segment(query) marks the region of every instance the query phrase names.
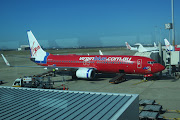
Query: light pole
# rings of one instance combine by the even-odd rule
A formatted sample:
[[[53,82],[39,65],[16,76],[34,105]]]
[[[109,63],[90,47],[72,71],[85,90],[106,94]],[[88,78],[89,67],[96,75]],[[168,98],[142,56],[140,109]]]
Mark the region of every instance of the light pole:
[[[175,31],[174,18],[174,0],[171,0],[172,12],[172,39],[173,43],[172,43],[174,47],[175,45]]]
[[[162,44],[161,35],[161,27],[160,30],[160,41]]]

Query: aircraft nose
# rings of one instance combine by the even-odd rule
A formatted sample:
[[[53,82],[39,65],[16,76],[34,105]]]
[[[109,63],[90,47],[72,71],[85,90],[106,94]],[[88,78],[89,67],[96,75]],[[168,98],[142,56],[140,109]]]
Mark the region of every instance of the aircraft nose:
[[[160,72],[164,70],[165,68],[163,65],[159,64],[157,66],[157,72]]]

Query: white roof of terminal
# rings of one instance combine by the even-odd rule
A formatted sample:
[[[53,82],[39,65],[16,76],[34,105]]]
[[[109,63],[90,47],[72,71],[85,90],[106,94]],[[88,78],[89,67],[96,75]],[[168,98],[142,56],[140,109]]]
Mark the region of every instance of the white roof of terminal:
[[[59,119],[82,119],[86,120],[87,119],[101,119],[106,120],[113,119],[117,119],[126,109],[138,96],[137,94],[130,94],[108,93],[85,92],[75,91],[67,91],[43,89],[29,88],[18,88],[12,87],[0,86],[0,118],[3,119]]]

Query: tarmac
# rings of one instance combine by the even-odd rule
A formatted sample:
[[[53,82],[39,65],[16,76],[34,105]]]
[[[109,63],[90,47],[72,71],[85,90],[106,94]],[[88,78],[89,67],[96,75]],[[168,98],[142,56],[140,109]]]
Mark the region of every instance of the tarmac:
[[[91,80],[80,79],[74,80],[70,79],[72,78],[71,76],[63,75],[56,75],[56,77],[54,77],[50,78],[54,81],[61,81],[59,82],[55,82],[55,88],[58,89],[62,88],[62,84],[66,84],[67,87],[72,91],[82,91],[97,92],[118,93],[135,94],[139,94],[139,99],[149,99],[154,100],[159,104],[163,106],[163,109],[172,110],[180,110],[180,81],[179,79],[175,80],[174,78],[170,77],[169,77],[164,74],[160,80],[152,79],[151,79],[146,82],[141,82],[143,78],[142,75],[129,75],[131,74],[126,75],[127,80],[118,84],[111,84],[110,85],[109,80],[116,76],[116,74],[97,74],[95,79]],[[27,76],[31,76],[43,73],[48,71],[41,68],[37,68],[15,67],[10,67],[6,66],[1,56],[0,59],[0,80],[2,80],[4,84],[1,84],[1,86],[12,86],[13,83],[15,79],[20,77]],[[0,51],[1,55],[3,53],[4,55],[11,65],[28,66],[36,66],[36,64],[31,61],[30,61],[29,57],[30,55],[29,51],[22,52],[14,51],[16,52],[9,51],[3,52],[5,51]],[[130,51],[122,49],[111,49],[109,50],[101,49],[104,55],[133,55],[135,52]],[[160,116],[164,116],[168,118],[180,118],[180,113],[174,112],[172,113],[165,113]],[[67,50],[62,50],[66,52],[67,53],[62,53],[62,52],[61,50],[57,51],[52,51],[49,53],[55,54],[59,53],[59,54],[65,54],[72,53],[76,52],[76,50],[70,49],[71,50],[65,49]],[[89,50],[88,54],[92,55],[94,54],[99,55],[98,50],[97,48],[97,52]],[[87,54],[85,53],[80,53],[78,50],[79,54]]]

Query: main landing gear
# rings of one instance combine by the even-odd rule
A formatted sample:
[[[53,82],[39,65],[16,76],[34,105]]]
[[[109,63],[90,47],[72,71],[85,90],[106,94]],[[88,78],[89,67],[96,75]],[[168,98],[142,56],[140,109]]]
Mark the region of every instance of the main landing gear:
[[[149,78],[153,76],[153,74],[146,74],[148,75],[144,75],[143,80],[146,81],[147,81],[147,78]]]

